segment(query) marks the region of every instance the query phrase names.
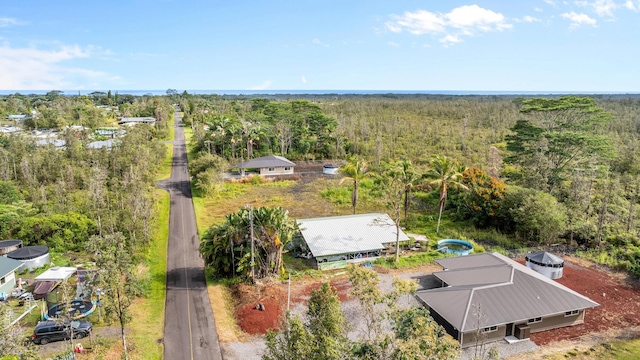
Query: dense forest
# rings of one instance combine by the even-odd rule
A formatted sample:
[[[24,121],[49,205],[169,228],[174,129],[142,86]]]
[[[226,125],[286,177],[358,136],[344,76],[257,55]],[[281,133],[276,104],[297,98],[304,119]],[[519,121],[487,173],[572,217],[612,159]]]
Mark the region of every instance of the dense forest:
[[[167,149],[160,140],[168,135],[168,121],[174,111],[167,98],[153,97],[113,96],[109,93],[94,93],[90,96],[64,96],[60,91],[52,91],[42,96],[26,96],[18,94],[0,97],[0,117],[6,129],[16,126],[23,131],[0,134],[0,239],[18,238],[26,245],[48,245],[55,254],[83,249],[91,236],[122,233],[134,255],[147,245],[153,228],[155,176]],[[95,130],[116,127],[118,118],[125,116],[154,116],[157,120],[154,126],[140,125],[119,133],[111,148],[88,148],[87,143],[108,138]],[[62,140],[64,145],[56,148],[53,141],[38,142],[46,138]],[[10,119],[10,115],[26,115],[19,123]]]
[[[26,114],[19,137],[3,133],[0,138],[0,185],[3,189],[0,207],[0,237],[21,239],[27,244],[47,244],[62,251],[83,247],[83,240],[94,234],[122,232],[133,246],[145,246],[154,214],[149,194],[154,185],[153,177],[166,148],[158,140],[167,136],[172,102],[181,105],[185,126],[192,127],[194,155],[189,165],[195,188],[210,195],[222,179],[222,173],[239,161],[269,154],[281,155],[297,162],[330,159],[344,163],[355,156],[368,162],[370,173],[383,173],[389,164],[406,160],[412,168],[410,213],[434,217],[442,203],[446,217],[479,229],[477,241],[511,248],[564,243],[593,259],[640,275],[640,246],[637,222],[640,162],[638,138],[640,131],[640,99],[632,96],[549,96],[545,97],[399,95],[287,95],[264,97],[177,94],[138,97],[98,92],[81,96],[67,96],[55,90],[44,95],[13,95],[0,97],[0,116],[6,126],[15,124],[8,115]],[[101,137],[94,130],[115,125],[121,116],[151,116],[157,119],[156,125],[130,128],[113,149],[87,149],[85,144]],[[439,201],[438,189],[429,178],[436,158],[446,158],[459,165],[461,186],[448,189],[446,201]],[[51,131],[67,142],[63,149],[36,145],[32,133]]]
[[[183,94],[175,97],[184,111],[186,125],[193,127],[195,156],[190,168],[196,184],[205,194],[216,190],[210,184],[221,180],[220,173],[239,161],[269,154],[281,155],[296,161],[328,159],[345,162],[355,156],[366,161],[372,174],[383,174],[390,165],[400,161],[409,161],[416,176],[410,184],[413,192],[409,205],[413,213],[434,216],[442,204],[448,217],[478,229],[476,241],[511,248],[563,244],[596,261],[639,275],[640,246],[637,201],[640,188],[638,136],[640,129],[640,99],[632,96],[558,96],[536,97],[496,96],[373,95],[275,96],[267,98],[242,96],[192,95]],[[453,163],[452,169],[459,172],[460,185],[449,188],[443,200],[429,174],[437,170],[443,158]]]

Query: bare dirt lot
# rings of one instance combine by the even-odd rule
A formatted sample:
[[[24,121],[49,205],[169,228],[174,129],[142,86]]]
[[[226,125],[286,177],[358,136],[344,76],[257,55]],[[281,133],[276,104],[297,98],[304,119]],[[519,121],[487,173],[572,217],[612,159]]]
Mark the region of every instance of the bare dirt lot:
[[[600,306],[586,311],[585,322],[580,325],[531,334],[531,338],[537,345],[544,345],[552,342],[570,339],[576,339],[583,335],[615,329],[631,328],[640,325],[640,288],[629,280],[623,275],[613,273],[596,268],[595,265],[574,259],[565,259],[565,265],[562,278],[556,280],[560,283],[600,304]]]

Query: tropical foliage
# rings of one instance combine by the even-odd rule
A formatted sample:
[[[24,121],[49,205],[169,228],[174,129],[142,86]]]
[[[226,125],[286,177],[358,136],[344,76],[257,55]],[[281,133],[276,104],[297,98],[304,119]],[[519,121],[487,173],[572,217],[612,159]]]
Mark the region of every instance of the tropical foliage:
[[[228,215],[223,223],[210,227],[201,238],[200,250],[206,263],[213,271],[214,275],[219,277],[240,276],[254,277],[257,279],[280,274],[284,272],[282,257],[283,248],[299,230],[297,223],[289,217],[287,211],[279,207],[274,208],[262,207],[254,209],[245,207],[234,213]]]

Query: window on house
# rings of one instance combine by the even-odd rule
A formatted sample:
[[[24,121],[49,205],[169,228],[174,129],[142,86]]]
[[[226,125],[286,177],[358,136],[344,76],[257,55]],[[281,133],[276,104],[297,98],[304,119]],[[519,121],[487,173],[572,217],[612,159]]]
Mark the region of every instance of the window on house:
[[[482,330],[483,333],[488,333],[497,331],[497,326],[489,326],[491,327],[487,327]]]
[[[538,318],[533,318],[528,320],[527,323],[529,324],[538,323],[542,321],[542,317],[536,317]]]
[[[6,280],[5,277],[1,277],[3,278],[0,278],[0,285],[3,284],[5,284]]]
[[[271,172],[275,171],[275,168],[271,167],[267,169],[269,170],[267,171]]]
[[[288,171],[292,168],[288,167],[285,167],[284,170],[286,171]]]
[[[579,314],[579,310],[575,310],[571,311],[565,312],[565,317],[574,316]]]

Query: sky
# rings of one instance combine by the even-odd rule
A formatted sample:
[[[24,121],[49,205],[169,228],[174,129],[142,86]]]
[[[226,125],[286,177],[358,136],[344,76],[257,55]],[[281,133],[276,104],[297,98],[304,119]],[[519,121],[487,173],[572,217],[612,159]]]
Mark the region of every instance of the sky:
[[[522,1],[362,0],[248,0],[242,1],[144,0],[77,1],[61,0],[0,0],[0,90],[217,90],[388,90],[517,91],[640,92],[640,0],[526,0]]]

